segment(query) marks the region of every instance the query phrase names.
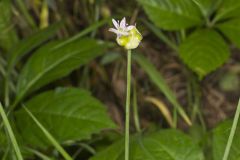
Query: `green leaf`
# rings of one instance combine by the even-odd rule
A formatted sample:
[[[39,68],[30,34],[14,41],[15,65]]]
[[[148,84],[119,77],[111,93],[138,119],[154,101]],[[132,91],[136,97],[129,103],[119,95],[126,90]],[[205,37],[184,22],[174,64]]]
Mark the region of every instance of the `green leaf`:
[[[240,1],[238,0],[222,0],[222,4],[221,2],[218,12],[217,10],[217,14],[214,21],[216,22],[216,21],[225,19],[229,18],[238,17],[239,19],[240,15]]]
[[[235,19],[227,21],[218,25],[217,27],[233,42],[236,46],[240,48],[240,26],[239,28],[240,24],[240,17],[239,19]]]
[[[213,131],[213,156],[214,160],[218,160],[222,159],[226,146],[229,136],[232,125],[232,121],[225,121],[216,127]],[[239,124],[236,130],[232,145],[229,155],[228,160],[240,160],[240,138],[239,140],[240,133],[240,129]]]
[[[115,126],[108,116],[104,107],[98,100],[90,95],[90,93],[84,90],[69,88],[61,88],[54,91],[49,91],[41,94],[35,97],[26,103],[26,107],[38,120],[58,142],[63,143],[68,141],[69,142],[77,140],[90,139],[91,134],[100,132],[102,130],[107,128],[111,128],[115,127]],[[29,116],[24,109],[21,109],[15,113],[17,126],[25,143],[31,146],[40,147],[45,147],[50,145],[49,141],[45,137],[45,136],[41,130],[32,120]]]
[[[213,13],[216,6],[215,5],[219,3],[217,2],[221,0],[192,0],[199,8],[204,16],[206,17],[210,16],[211,13]]]
[[[164,79],[156,69],[150,61],[149,61],[144,57],[139,54],[133,54],[133,57],[145,71],[153,82],[163,93],[172,104],[175,108],[176,107],[179,113],[186,122],[190,125],[192,124],[189,118],[181,106],[178,102],[175,95],[174,94],[168,86]]]
[[[9,65],[11,69],[19,59],[20,60],[22,57],[35,48],[40,45],[45,41],[54,36],[55,34],[62,25],[64,23],[55,23],[47,28],[40,30],[28,37],[16,44],[15,47],[11,50],[11,54],[9,60]]]
[[[1,0],[0,3],[0,8],[1,12],[0,17],[0,46],[7,51],[8,51],[17,40],[17,37],[15,32],[14,27],[12,24],[11,19],[12,16],[11,11],[11,2],[8,0]]]
[[[151,20],[155,23],[155,25],[161,28],[168,30],[176,30],[183,29],[198,25],[202,23],[201,16],[201,14],[198,8],[194,3],[193,1],[189,0],[138,0]]]
[[[52,42],[39,49],[28,61],[25,65],[20,75],[19,80],[17,86],[18,99],[22,99],[25,94],[35,90],[57,79],[67,75],[75,69],[82,65],[87,63],[98,56],[103,53],[107,46],[105,43],[101,43],[95,40],[94,39],[84,39],[78,40],[60,47],[54,48],[63,42],[59,41]]]
[[[201,150],[199,146],[193,142],[191,138],[177,130],[163,130],[163,131],[152,133],[154,134],[147,135],[143,137],[139,136],[133,136],[130,145],[130,160],[203,160],[203,155]],[[121,140],[106,149],[98,153],[93,157],[89,160],[123,160],[124,150],[124,142],[125,141]]]
[[[199,75],[200,79],[201,79],[206,75],[212,71],[213,71],[222,65],[227,60],[228,60],[230,53],[229,49],[223,38],[216,32],[212,30],[197,30],[188,37],[180,46],[180,56],[184,63],[188,65],[191,69]]]

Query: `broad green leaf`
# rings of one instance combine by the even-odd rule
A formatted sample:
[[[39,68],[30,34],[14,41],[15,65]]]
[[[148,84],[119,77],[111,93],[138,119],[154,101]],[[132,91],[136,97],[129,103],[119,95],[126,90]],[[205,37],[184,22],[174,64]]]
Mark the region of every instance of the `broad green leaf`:
[[[228,47],[223,38],[216,32],[212,30],[197,30],[188,37],[180,46],[180,56],[184,63],[188,65],[191,69],[197,73],[201,79],[206,75],[212,71],[213,71],[222,65],[229,58],[230,52]]]
[[[9,60],[9,66],[12,67],[14,66],[16,62],[22,58],[22,57],[35,48],[40,45],[45,41],[54,36],[57,31],[62,25],[62,23],[55,23],[47,28],[40,30],[28,37],[16,44],[12,50],[11,49],[11,54]]]
[[[232,125],[232,121],[226,121],[222,123],[213,130],[213,142],[212,146],[213,150],[213,156],[214,160],[218,160],[222,159],[226,146],[229,136]],[[229,155],[228,160],[240,160],[240,137],[239,139],[240,133],[240,129],[239,124],[236,130],[232,145]]]
[[[221,0],[192,0],[199,8],[202,12],[202,14],[206,17],[211,16],[209,15],[215,11],[214,8],[215,10],[215,5],[219,3],[220,2],[217,2]]]
[[[7,51],[8,51],[17,40],[17,38],[16,34],[14,30],[14,25],[12,25],[11,18],[12,17],[11,10],[11,2],[8,0],[1,0],[0,3],[0,12],[1,10],[0,17],[0,46]]]
[[[240,18],[236,19],[235,19],[227,21],[218,25],[217,27],[232,41],[236,46],[240,48],[240,37],[239,39],[240,35]]]
[[[130,160],[203,160],[203,155],[201,150],[199,146],[193,142],[191,138],[177,130],[165,130],[153,133],[142,137],[140,136],[133,136],[130,145]],[[124,142],[125,141],[121,140],[106,149],[98,153],[93,157],[89,160],[124,160]]]
[[[84,39],[78,40],[60,47],[55,47],[62,43],[62,41],[58,41],[52,42],[44,46],[34,53],[32,57],[28,60],[23,69],[20,75],[19,80],[17,86],[18,99],[21,99],[27,93],[35,90],[45,85],[50,82],[67,75],[75,69],[82,65],[87,63],[98,56],[103,53],[107,46],[105,43],[102,43],[95,40],[86,38]]]
[[[215,18],[215,21],[221,20],[229,18],[238,17],[239,19],[240,15],[240,1],[238,0],[222,0],[222,3],[220,5]]]
[[[26,107],[37,119],[49,132],[53,137],[61,143],[74,141],[77,140],[90,139],[91,134],[100,132],[101,130],[109,128],[113,128],[115,126],[108,116],[104,107],[97,99],[91,96],[89,92],[80,89],[66,88],[60,88],[53,91],[49,91],[41,94],[35,97],[26,103]],[[21,109],[15,113],[17,126],[25,143],[31,146],[40,147],[44,147],[49,146],[49,142],[39,127],[32,120],[24,109]]]
[[[163,29],[170,30],[176,30],[183,29],[198,25],[202,23],[201,17],[201,13],[197,6],[196,6],[192,0],[138,0],[151,20],[155,23],[155,25]]]
[[[153,82],[163,93],[172,104],[175,108],[176,107],[179,113],[182,117],[187,123],[189,125],[191,125],[192,124],[189,118],[181,106],[178,102],[175,95],[174,94],[168,86],[164,79],[161,75],[156,69],[150,61],[149,61],[144,57],[138,54],[134,54],[133,57],[145,71]]]

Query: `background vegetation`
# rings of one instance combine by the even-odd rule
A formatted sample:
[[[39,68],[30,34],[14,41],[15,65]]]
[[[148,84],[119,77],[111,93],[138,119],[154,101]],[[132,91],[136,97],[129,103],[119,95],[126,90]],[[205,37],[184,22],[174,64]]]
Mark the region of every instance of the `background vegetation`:
[[[40,159],[49,160],[73,159],[90,160],[124,160],[124,126],[126,75],[126,51],[116,44],[114,35],[107,30],[112,27],[111,18],[120,19],[125,16],[130,24],[136,24],[143,37],[140,47],[133,51],[132,76],[132,90],[130,160],[219,160],[223,158],[232,123],[232,118],[235,113],[240,95],[240,0],[102,0],[0,0],[0,110],[1,114],[0,127],[0,158],[7,160],[36,160]],[[238,160],[240,156],[240,128],[237,126],[228,160]]]

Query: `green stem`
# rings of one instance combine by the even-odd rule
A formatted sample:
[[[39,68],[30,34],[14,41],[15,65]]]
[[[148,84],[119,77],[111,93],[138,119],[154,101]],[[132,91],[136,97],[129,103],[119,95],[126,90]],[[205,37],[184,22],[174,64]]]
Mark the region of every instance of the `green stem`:
[[[133,107],[134,121],[137,132],[140,133],[141,131],[140,123],[139,118],[138,112],[137,97],[136,83],[134,83],[134,87],[133,102]]]
[[[194,100],[193,106],[192,121],[194,123],[196,121],[197,115],[199,119],[202,126],[204,130],[205,132],[206,130],[206,125],[204,121],[203,114],[202,116],[202,111],[200,110],[201,102],[201,97],[202,95],[200,87],[200,83],[197,78],[192,75],[192,80]]]
[[[239,100],[236,112],[234,118],[232,126],[228,140],[227,145],[225,149],[224,156],[223,155],[223,160],[227,160],[228,158],[228,157],[231,147],[234,136],[237,126],[240,113],[240,98]]]
[[[5,97],[4,102],[6,107],[10,106],[9,105],[9,85],[8,80],[9,82],[8,76],[10,75],[6,74],[5,77],[5,82],[4,86],[5,84],[4,89],[5,87],[4,92],[4,99]]]
[[[7,131],[12,144],[18,160],[23,160],[23,158],[20,151],[19,146],[14,135],[13,131],[7,118],[7,116],[4,111],[2,104],[0,102],[0,113],[3,120],[4,125]]]
[[[177,128],[178,120],[177,108],[175,107],[174,106],[173,113],[173,128]]]
[[[126,111],[125,120],[125,160],[129,160],[129,137],[130,133],[129,130],[130,126],[129,128],[130,118],[130,101],[131,85],[131,50],[128,50],[127,56],[128,54],[127,61],[127,87],[126,104],[126,109],[125,113]]]

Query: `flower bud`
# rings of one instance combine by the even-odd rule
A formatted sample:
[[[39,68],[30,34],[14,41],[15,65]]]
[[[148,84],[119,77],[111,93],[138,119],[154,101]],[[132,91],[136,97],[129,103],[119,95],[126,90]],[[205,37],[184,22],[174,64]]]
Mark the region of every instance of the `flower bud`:
[[[136,26],[132,25],[128,26],[126,23],[126,19],[124,17],[120,22],[113,19],[113,23],[115,27],[116,28],[110,28],[109,31],[113,32],[118,35],[117,36],[116,40],[118,44],[128,50],[134,49],[138,47],[142,39],[142,35],[140,33],[137,29]]]

